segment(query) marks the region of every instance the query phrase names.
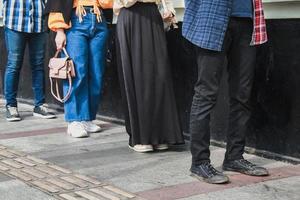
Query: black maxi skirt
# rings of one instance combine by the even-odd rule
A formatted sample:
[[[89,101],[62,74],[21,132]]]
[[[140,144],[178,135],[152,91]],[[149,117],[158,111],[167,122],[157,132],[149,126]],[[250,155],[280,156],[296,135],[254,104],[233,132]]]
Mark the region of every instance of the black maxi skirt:
[[[124,104],[125,114],[126,129],[130,137],[129,142],[130,145],[143,144],[182,144],[184,141],[177,111],[172,81],[171,72],[167,49],[166,38],[163,26],[163,21],[156,4],[152,3],[137,3],[129,8],[122,8],[118,17],[117,28],[117,51],[118,67],[122,96]]]

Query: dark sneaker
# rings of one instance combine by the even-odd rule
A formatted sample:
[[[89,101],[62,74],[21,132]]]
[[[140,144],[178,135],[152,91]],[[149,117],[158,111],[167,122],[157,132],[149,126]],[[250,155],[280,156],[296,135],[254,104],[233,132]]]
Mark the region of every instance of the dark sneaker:
[[[268,171],[265,168],[257,166],[254,164],[244,159],[239,159],[241,160],[228,161],[224,161],[223,166],[223,170],[228,171],[232,171],[237,172],[248,175],[255,176],[265,176],[269,175]]]
[[[47,108],[45,106],[41,105],[42,106],[38,106],[34,107],[33,114],[33,116],[39,117],[45,119],[51,119],[56,118],[56,115],[53,113],[49,112]]]
[[[190,170],[192,174],[190,175],[202,181],[212,184],[220,184],[229,182],[229,178],[221,172],[217,171],[210,163],[203,163],[203,164],[195,166],[192,166]]]
[[[10,122],[20,121],[21,119],[21,118],[18,111],[17,107],[7,106],[6,107],[6,120]]]

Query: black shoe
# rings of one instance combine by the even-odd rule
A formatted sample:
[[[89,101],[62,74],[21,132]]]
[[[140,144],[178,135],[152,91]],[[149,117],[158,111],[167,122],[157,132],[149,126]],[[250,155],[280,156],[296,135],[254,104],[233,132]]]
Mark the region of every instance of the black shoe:
[[[21,118],[18,111],[17,107],[10,106],[6,106],[6,120],[10,122],[20,121],[21,119]]]
[[[192,174],[190,175],[202,181],[212,184],[220,184],[229,182],[229,178],[221,172],[217,171],[210,163],[203,163],[203,164],[195,166],[192,166],[190,170]]]
[[[265,168],[257,166],[254,164],[244,159],[239,159],[241,160],[228,161],[224,161],[223,166],[223,170],[228,171],[232,171],[237,172],[248,175],[255,176],[265,176],[269,175],[268,171]]]
[[[47,108],[45,106],[41,105],[42,106],[38,106],[34,107],[33,114],[33,116],[39,117],[45,119],[51,119],[56,118],[56,115],[53,113],[49,112]]]

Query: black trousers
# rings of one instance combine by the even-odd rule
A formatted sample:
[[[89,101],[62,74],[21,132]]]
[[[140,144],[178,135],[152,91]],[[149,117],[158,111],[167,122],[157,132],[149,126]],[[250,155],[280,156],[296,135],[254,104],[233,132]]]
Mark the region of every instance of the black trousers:
[[[197,48],[198,78],[195,88],[195,92],[192,104],[190,122],[192,165],[198,165],[204,162],[210,162],[210,152],[209,148],[210,142],[210,115],[212,110],[216,103],[223,70],[227,59],[227,68],[229,75],[229,86],[230,106],[229,123],[227,135],[227,146],[225,160],[234,160],[243,158],[245,143],[245,133],[250,116],[250,109],[249,100],[251,92],[253,80],[256,56],[256,48],[250,45],[253,28],[253,21],[249,18],[231,18],[226,34],[223,46],[223,51],[220,52]]]

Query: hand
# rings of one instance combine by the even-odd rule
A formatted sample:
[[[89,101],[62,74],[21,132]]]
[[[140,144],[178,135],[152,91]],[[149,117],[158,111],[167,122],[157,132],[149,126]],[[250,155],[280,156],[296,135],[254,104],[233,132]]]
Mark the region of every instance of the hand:
[[[56,46],[58,51],[60,51],[65,47],[66,43],[66,35],[64,31],[64,29],[58,29],[57,32],[55,39]]]
[[[172,21],[174,17],[173,13],[171,11],[167,11],[163,13],[163,17],[162,15],[164,21],[167,22],[172,22]]]

